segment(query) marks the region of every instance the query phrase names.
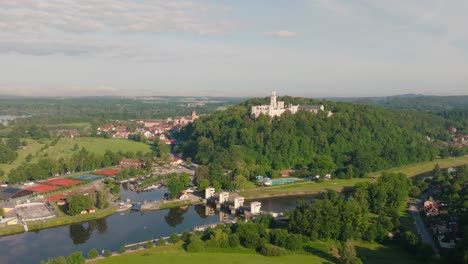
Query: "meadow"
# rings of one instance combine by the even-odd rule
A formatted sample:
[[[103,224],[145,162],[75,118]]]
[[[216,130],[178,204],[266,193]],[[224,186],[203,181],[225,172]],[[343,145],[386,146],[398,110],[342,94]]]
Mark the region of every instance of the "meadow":
[[[296,183],[277,186],[271,187],[262,187],[254,188],[239,192],[241,193],[239,194],[247,199],[256,198],[266,197],[283,196],[291,195],[314,194],[319,193],[327,190],[331,190],[340,191],[347,187],[351,187],[361,182],[367,182],[373,180],[369,178],[354,178],[352,179],[341,179],[327,180],[319,183],[314,181],[308,181]]]
[[[452,157],[444,159],[436,159],[432,161],[417,163],[412,164],[399,167],[392,168],[378,172],[370,173],[369,176],[373,177],[378,176],[385,172],[396,173],[401,173],[405,174],[410,177],[415,176],[419,174],[427,172],[432,171],[437,163],[441,168],[445,168],[461,166],[467,164],[468,164],[468,155],[459,157]]]
[[[128,152],[136,152],[141,151],[144,153],[151,151],[151,146],[147,144],[124,139],[112,139],[98,138],[85,137],[81,138],[61,138],[54,147],[50,145],[53,140],[39,140],[25,139],[28,144],[22,149],[18,149],[18,158],[10,164],[0,164],[0,168],[5,172],[4,179],[12,169],[18,167],[24,162],[26,162],[26,157],[29,155],[33,156],[30,162],[37,162],[39,158],[48,157],[52,157],[57,159],[70,156],[74,153],[73,148],[76,143],[79,149],[83,147],[89,151],[100,155],[104,154],[106,150],[117,152],[117,151]]]

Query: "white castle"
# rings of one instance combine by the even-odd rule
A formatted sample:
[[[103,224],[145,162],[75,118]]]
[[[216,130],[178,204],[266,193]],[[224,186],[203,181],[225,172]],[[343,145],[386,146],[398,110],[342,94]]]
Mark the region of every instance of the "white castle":
[[[318,113],[320,111],[324,111],[324,105],[295,105],[289,104],[285,108],[284,101],[278,101],[276,91],[272,91],[270,105],[260,105],[251,107],[251,116],[256,119],[260,114],[264,114],[272,117],[279,116],[285,112],[289,111],[294,114],[300,110],[306,110],[314,113]]]

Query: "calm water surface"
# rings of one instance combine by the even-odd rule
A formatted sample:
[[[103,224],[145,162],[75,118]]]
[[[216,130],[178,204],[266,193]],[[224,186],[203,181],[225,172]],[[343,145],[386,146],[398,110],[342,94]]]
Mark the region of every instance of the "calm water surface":
[[[106,250],[116,251],[125,244],[133,243],[169,235],[175,232],[180,233],[186,230],[192,230],[195,226],[219,222],[218,215],[205,215],[205,205],[196,205],[188,207],[169,209],[144,213],[134,212],[116,213],[108,217],[83,223],[24,233],[0,238],[0,263],[38,263],[44,259],[59,256],[66,256],[76,251],[80,251],[86,254],[91,248],[95,248],[99,251]],[[283,197],[279,198],[272,198],[256,199],[262,202],[262,210],[267,211],[280,212],[286,209],[294,208],[297,197]],[[151,201],[161,199],[167,189],[160,189],[149,192],[134,193],[124,187],[122,191],[122,199],[129,199],[133,202],[140,201]],[[310,201],[311,197],[299,197]]]

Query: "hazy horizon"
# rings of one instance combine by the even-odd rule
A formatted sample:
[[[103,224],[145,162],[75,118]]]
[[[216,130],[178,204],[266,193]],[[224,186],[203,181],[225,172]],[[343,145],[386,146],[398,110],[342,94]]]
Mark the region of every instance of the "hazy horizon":
[[[17,0],[1,2],[0,10],[0,95],[39,96],[198,96],[265,97],[274,89],[281,95],[321,98],[330,97],[371,97],[416,94],[447,96],[468,95],[468,27],[468,17],[464,14],[468,7],[468,2],[460,0],[373,1],[369,0],[323,0],[231,1],[225,0],[175,1],[100,0],[80,1],[76,0],[44,1]]]

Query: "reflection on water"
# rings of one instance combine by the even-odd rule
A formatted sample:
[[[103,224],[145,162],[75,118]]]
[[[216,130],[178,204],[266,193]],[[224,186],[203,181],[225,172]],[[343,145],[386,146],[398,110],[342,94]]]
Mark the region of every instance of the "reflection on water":
[[[196,226],[219,222],[229,216],[224,213],[217,212],[211,208],[199,205],[141,213],[137,212],[116,213],[106,218],[82,223],[25,233],[0,238],[0,263],[37,263],[41,260],[62,255],[68,255],[79,250],[85,254],[91,249],[95,247],[98,251],[105,250],[117,251],[123,245],[157,238],[163,236],[168,236],[173,233],[181,233],[186,230],[192,230]],[[295,207],[296,197],[282,197],[278,198],[259,199],[262,203],[263,210],[276,212]],[[149,192],[136,193],[122,189],[122,200],[131,197],[131,201],[151,201],[159,199],[164,195],[166,189],[160,189]]]
[[[174,227],[180,224],[184,221],[184,216],[182,215],[188,211],[188,207],[182,207],[180,208],[172,208],[168,210],[168,214],[164,217],[166,222],[169,226]]]

